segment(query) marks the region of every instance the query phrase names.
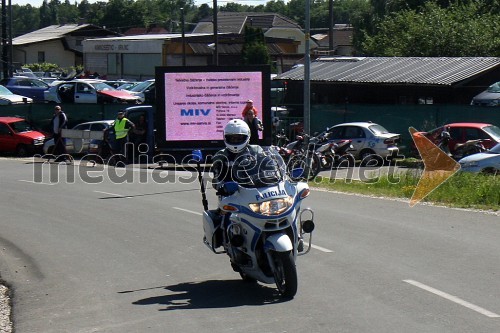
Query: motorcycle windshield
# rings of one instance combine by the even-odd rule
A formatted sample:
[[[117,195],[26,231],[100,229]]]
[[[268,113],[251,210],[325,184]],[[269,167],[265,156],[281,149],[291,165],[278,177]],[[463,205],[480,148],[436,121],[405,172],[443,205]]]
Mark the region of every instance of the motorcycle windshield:
[[[269,153],[260,153],[255,155],[245,155],[238,159],[233,166],[232,170],[233,176],[233,180],[237,182],[240,186],[248,188],[257,188],[274,186],[283,181],[285,174],[285,170],[281,156]]]

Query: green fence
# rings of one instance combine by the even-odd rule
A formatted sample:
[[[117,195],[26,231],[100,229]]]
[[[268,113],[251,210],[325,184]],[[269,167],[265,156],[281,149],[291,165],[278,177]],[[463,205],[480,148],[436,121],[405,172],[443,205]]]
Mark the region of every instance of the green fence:
[[[83,122],[110,119],[115,119],[118,111],[131,105],[117,104],[60,104],[62,108],[67,115],[69,128]],[[0,116],[18,116],[26,119],[29,121],[38,129],[50,132],[50,122],[53,115],[55,104],[27,104],[23,105],[0,106]]]
[[[490,123],[500,126],[500,107],[483,107],[463,105],[363,105],[345,104],[341,105],[321,104],[311,106],[311,133],[323,131],[326,127],[345,122],[358,121],[371,121],[382,125],[392,132],[401,134],[402,141],[400,145],[404,153],[412,140],[407,128],[413,127],[419,130],[428,130],[450,122],[481,122]],[[80,122],[108,119],[114,119],[117,111],[130,105],[116,104],[62,104],[62,108],[68,116],[70,128]],[[30,120],[38,129],[49,130],[50,120],[53,114],[54,104],[24,104],[26,105],[0,106],[0,116],[20,116]],[[280,117],[281,121],[277,129],[284,129],[291,139],[295,132],[291,130],[290,124],[302,121],[301,117]],[[285,105],[290,110],[302,110],[302,105]]]
[[[413,127],[419,130],[426,131],[437,127],[447,123],[458,122],[480,122],[489,123],[500,126],[500,108],[492,107],[480,107],[464,105],[355,105],[348,104],[344,105],[315,105],[311,107],[311,132],[323,131],[326,127],[345,122],[358,121],[371,121],[380,124],[386,128],[391,132],[400,133],[402,140],[400,146],[403,152],[406,153],[412,139],[408,131],[409,127]]]

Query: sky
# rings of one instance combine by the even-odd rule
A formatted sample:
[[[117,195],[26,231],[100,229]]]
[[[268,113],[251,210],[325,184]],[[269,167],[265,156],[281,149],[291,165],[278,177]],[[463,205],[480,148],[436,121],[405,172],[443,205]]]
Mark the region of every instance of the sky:
[[[241,4],[250,5],[256,5],[263,4],[267,2],[267,0],[257,0],[253,1],[247,0],[232,1],[222,0],[217,0],[218,6],[223,5],[227,2],[237,2]],[[11,0],[11,4],[25,5],[30,4],[35,7],[39,7],[43,4],[43,0]],[[213,0],[194,0],[195,4],[199,6],[200,4],[207,3],[211,7],[213,3]],[[107,1],[105,0],[88,0],[89,3],[94,3],[100,1]],[[74,3],[75,0],[70,0],[70,3]],[[9,0],[5,0],[7,5]],[[65,0],[61,0],[62,3]],[[79,0],[76,1],[80,2]]]

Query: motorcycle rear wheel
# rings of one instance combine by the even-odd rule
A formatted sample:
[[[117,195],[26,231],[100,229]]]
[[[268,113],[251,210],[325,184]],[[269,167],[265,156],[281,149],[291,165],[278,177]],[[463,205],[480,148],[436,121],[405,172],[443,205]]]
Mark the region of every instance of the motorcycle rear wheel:
[[[276,285],[279,292],[283,298],[293,298],[296,294],[298,286],[298,281],[296,267],[291,250],[287,252],[272,252],[271,255],[275,269],[273,273]]]
[[[304,154],[297,154],[291,158],[287,164],[290,171],[296,168],[302,168],[303,172],[301,176],[297,178],[291,178],[296,181],[305,180],[313,180],[317,176],[320,171],[321,163],[320,158],[315,154],[309,154],[309,158]]]

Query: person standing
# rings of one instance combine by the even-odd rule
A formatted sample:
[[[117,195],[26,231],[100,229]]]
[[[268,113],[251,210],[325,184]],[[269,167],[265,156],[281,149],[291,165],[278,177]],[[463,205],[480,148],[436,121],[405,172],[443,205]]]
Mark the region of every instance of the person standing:
[[[117,112],[117,117],[114,122],[110,128],[114,128],[115,139],[114,150],[114,154],[119,154],[124,156],[126,162],[128,159],[127,149],[126,145],[128,141],[128,133],[130,129],[135,129],[135,124],[125,117],[125,113],[122,111]]]
[[[262,131],[263,129],[261,121],[256,116],[253,110],[249,109],[245,115],[244,119],[250,130],[250,139],[249,143],[252,145],[256,145],[259,144],[259,131]]]
[[[253,102],[253,100],[249,99],[246,102],[246,104],[242,112],[242,116],[243,118],[246,117],[248,111],[251,110],[252,110],[255,116],[257,117],[258,113],[258,110],[254,107]]]
[[[56,105],[55,108],[54,114],[51,120],[51,127],[53,134],[54,145],[53,154],[56,155],[62,155],[62,154],[66,155],[67,153],[65,144],[65,140],[62,136],[62,129],[66,129],[68,120],[66,115],[63,111],[60,105]]]

